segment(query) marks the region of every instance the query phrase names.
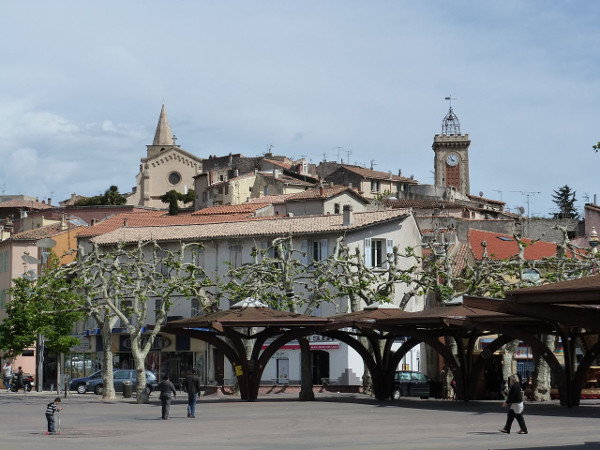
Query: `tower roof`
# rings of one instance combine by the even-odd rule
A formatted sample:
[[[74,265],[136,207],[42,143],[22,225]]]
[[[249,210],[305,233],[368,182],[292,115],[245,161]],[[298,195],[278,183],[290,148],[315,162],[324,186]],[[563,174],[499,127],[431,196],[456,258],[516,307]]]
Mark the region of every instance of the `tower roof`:
[[[153,145],[175,145],[175,143],[169,124],[166,112],[165,106],[163,103],[161,110],[159,119],[153,143]]]
[[[460,135],[461,133],[460,127],[460,123],[458,118],[453,111],[452,107],[450,106],[449,111],[443,120],[442,125],[442,134],[449,135]]]
[[[455,114],[452,108],[452,101],[454,98],[450,96],[445,98],[445,100],[449,101],[449,110],[442,122],[442,135],[461,135],[460,124],[458,117]]]

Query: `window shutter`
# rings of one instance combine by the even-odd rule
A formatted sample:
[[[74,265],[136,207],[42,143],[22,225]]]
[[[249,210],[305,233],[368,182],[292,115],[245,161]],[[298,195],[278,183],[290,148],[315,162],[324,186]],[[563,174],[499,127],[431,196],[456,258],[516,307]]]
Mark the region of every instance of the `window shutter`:
[[[309,263],[309,257],[308,253],[309,249],[308,240],[302,240],[301,243],[301,249],[302,255],[301,262],[305,265]]]
[[[322,239],[320,242],[320,259],[321,261],[327,259],[328,255],[328,239]]]
[[[364,242],[364,254],[365,264],[368,268],[373,266],[372,261],[372,257],[371,240],[370,238],[366,238]]]

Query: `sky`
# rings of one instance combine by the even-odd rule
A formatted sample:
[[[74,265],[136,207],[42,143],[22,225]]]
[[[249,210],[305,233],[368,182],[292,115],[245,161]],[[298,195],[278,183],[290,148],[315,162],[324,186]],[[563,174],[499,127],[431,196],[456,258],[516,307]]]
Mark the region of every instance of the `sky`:
[[[172,131],[182,149],[201,157],[239,153],[249,157],[271,152],[314,162],[339,160],[413,177],[423,184],[433,184],[433,153],[431,146],[449,106],[445,98],[451,96],[453,109],[471,140],[469,154],[471,194],[502,201],[511,212],[522,206],[529,216],[547,217],[557,210],[552,193],[567,184],[576,194],[578,211],[600,193],[596,174],[600,166],[600,156],[592,148],[600,139],[600,1],[510,1],[294,0],[180,0],[26,1],[0,1],[0,194],[33,196],[58,203],[74,193],[89,196],[101,194],[112,184],[130,193],[148,144],[152,143],[161,107],[164,102]]]

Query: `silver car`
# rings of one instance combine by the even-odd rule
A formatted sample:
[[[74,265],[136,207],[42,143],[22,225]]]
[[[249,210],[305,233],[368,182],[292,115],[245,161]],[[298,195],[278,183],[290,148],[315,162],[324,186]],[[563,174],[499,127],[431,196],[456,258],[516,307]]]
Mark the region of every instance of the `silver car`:
[[[123,392],[123,383],[129,380],[132,384],[132,390],[135,391],[137,386],[136,371],[134,370],[116,369],[113,373],[113,379],[114,387],[116,392]],[[86,383],[86,388],[88,392],[91,391],[100,396],[103,392],[103,378],[88,380]],[[153,390],[157,389],[158,383],[155,375],[151,371],[146,370],[146,392],[149,396],[152,391]]]

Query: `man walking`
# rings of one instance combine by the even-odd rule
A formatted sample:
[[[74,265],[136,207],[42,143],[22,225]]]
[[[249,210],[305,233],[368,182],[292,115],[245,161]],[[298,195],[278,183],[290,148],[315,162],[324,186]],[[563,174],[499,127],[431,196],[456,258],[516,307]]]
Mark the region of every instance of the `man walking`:
[[[12,365],[9,361],[7,358],[3,366],[3,381],[7,391],[10,391],[12,375],[13,374]]]
[[[160,393],[159,397],[162,405],[161,416],[163,420],[169,420],[170,407],[172,399],[176,397],[176,391],[174,386],[170,379],[169,375],[166,375],[164,379],[160,382],[158,386]]]
[[[201,390],[201,386],[200,379],[197,374],[197,370],[193,368],[190,375],[186,379],[185,384],[188,397],[187,418],[195,418],[195,412],[197,400],[198,395]]]

